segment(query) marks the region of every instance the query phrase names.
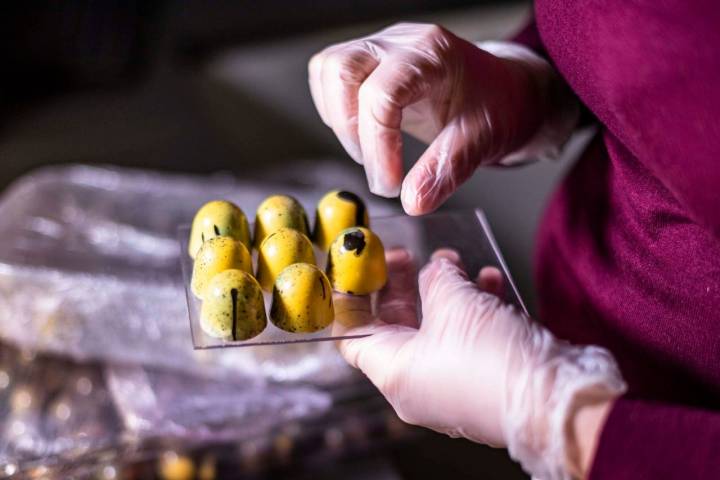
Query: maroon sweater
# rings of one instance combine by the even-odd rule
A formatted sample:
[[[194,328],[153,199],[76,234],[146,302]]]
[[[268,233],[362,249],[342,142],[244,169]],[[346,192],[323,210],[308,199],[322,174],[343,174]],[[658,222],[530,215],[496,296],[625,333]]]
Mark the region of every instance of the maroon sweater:
[[[587,116],[599,122],[599,133],[551,200],[540,232],[537,260],[537,283],[541,299],[540,317],[556,335],[574,342],[604,345],[613,352],[629,385],[629,393],[616,403],[603,430],[590,478],[600,479],[685,478],[720,478],[720,4],[715,0],[630,1],[626,0],[535,0],[536,25],[520,35],[519,40],[540,50],[551,60],[587,109]]]

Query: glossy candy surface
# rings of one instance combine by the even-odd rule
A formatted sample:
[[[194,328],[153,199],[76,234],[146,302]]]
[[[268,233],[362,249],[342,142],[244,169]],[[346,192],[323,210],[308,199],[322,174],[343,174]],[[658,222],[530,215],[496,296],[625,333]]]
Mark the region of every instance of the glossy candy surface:
[[[263,331],[267,324],[267,320],[262,292],[256,280],[247,272],[235,269],[230,269],[217,274],[212,279],[209,284],[202,304],[200,321],[203,331],[212,337],[230,340],[245,340],[255,337]]]
[[[316,264],[312,243],[305,235],[292,228],[282,227],[266,237],[258,249],[258,256],[257,279],[263,289],[267,291],[272,291],[274,281],[281,271],[288,266],[295,263],[303,263]]]
[[[282,227],[292,228],[297,230],[307,236],[310,234],[306,212],[300,203],[292,197],[284,195],[274,195],[264,200],[256,211],[254,241],[254,247],[259,247],[264,239],[273,232]]]
[[[365,227],[352,227],[341,232],[330,247],[327,269],[328,277],[333,287],[337,291],[348,294],[363,295],[369,294],[382,288],[387,280],[387,269],[383,244],[377,235]]]
[[[326,327],[333,321],[334,313],[331,288],[328,280],[324,273],[314,265],[302,263],[296,263],[285,268],[278,276],[274,284],[272,306],[270,316],[273,323],[279,328],[288,332],[303,333],[315,332]]]
[[[316,214],[315,227],[313,233],[314,240],[322,251],[327,251],[333,241],[341,231],[354,226],[369,227],[369,219],[366,207],[361,198],[355,194],[347,191],[333,190],[325,195],[318,204]]]
[[[188,248],[189,255],[194,259],[203,242],[218,236],[227,236],[242,242],[249,249],[251,248],[250,233],[248,221],[243,211],[231,202],[219,200],[206,203],[198,210],[193,220]]]
[[[216,274],[229,269],[240,269],[252,275],[252,260],[249,252],[244,244],[230,237],[220,236],[205,241],[198,252],[194,261],[191,285],[192,292],[199,298],[203,299],[205,290],[212,279]]]

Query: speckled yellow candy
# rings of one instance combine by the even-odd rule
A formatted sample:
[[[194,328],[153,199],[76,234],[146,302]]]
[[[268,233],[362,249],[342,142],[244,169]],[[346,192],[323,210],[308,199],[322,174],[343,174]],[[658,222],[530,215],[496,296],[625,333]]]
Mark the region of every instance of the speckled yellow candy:
[[[193,219],[188,249],[189,255],[194,259],[203,242],[218,236],[228,236],[245,244],[248,249],[252,248],[248,221],[243,211],[231,202],[220,200],[216,200],[207,203],[200,208]]]
[[[312,245],[309,239],[303,234],[292,228],[283,227],[267,236],[258,249],[258,258],[257,279],[263,289],[271,292],[275,279],[284,268],[295,263],[307,263],[312,264],[316,263]]]
[[[252,260],[250,254],[244,244],[230,237],[220,236],[206,241],[199,250],[195,259],[191,283],[192,292],[199,298],[203,298],[205,289],[213,277],[220,272],[230,269],[239,269],[252,274]]]
[[[241,270],[232,269],[223,271],[214,276],[208,286],[201,310],[201,326],[204,332],[213,337],[229,340],[245,340],[255,337],[263,331],[267,324],[267,320],[262,292],[258,283],[251,275]]]
[[[285,268],[276,279],[273,291],[273,301],[270,314],[271,320],[276,326],[285,331],[297,333],[308,333],[320,330],[328,326],[334,318],[334,313],[331,288],[328,280],[324,273],[314,265],[302,263],[296,263]]]
[[[256,211],[254,241],[255,248],[259,247],[267,236],[282,227],[292,228],[302,233],[307,236],[310,234],[306,212],[300,203],[292,197],[284,195],[274,195],[264,200]]]
[[[330,282],[335,290],[343,293],[359,295],[369,294],[382,288],[387,280],[387,270],[383,245],[379,237],[367,228],[359,227],[354,227],[342,231],[332,244],[329,253],[327,271]]]
[[[333,190],[325,195],[318,204],[316,212],[315,228],[313,234],[314,240],[321,250],[327,251],[333,241],[341,231],[354,226],[369,227],[369,217],[364,203],[360,197],[353,193],[347,191]]]

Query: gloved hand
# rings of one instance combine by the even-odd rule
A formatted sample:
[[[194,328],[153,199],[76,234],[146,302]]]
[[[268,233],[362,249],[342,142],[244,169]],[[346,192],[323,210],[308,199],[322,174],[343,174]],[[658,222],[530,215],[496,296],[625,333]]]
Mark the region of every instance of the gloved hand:
[[[322,119],[335,133],[351,157],[364,165],[372,193],[388,197],[397,196],[402,188],[401,201],[408,214],[423,214],[435,209],[470,176],[479,165],[521,160],[552,153],[569,135],[577,119],[577,106],[570,93],[548,63],[522,46],[499,42],[487,42],[478,47],[435,25],[401,23],[364,38],[328,47],[310,60],[309,83],[313,99]],[[401,129],[430,144],[428,148],[403,180]]]
[[[456,253],[449,251],[437,252],[416,278],[412,260],[404,250],[388,251],[389,282],[378,295],[373,316],[369,298],[335,294],[336,334],[371,335],[340,341],[340,350],[349,363],[361,369],[389,401],[404,421],[458,437],[509,448],[510,453],[530,473],[542,479],[570,478],[575,452],[567,433],[568,420],[583,404],[616,397],[626,388],[610,353],[598,347],[576,347],[554,338],[551,333],[491,293],[497,291],[502,280],[498,269],[482,269],[476,281],[469,280]],[[419,328],[416,311],[418,283],[422,309],[422,321]]]

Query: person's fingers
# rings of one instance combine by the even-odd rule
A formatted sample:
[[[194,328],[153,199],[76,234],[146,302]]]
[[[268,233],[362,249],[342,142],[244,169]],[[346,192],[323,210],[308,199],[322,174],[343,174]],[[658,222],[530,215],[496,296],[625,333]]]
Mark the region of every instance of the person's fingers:
[[[399,364],[401,357],[400,352],[407,348],[417,333],[416,329],[402,325],[394,324],[385,324],[379,320],[358,330],[369,335],[364,337],[341,340],[338,345],[341,354],[349,364],[361,370],[383,394],[387,395],[392,382],[395,372],[404,371],[403,366]]]
[[[412,256],[406,249],[398,248],[386,251],[386,260],[388,271],[388,281],[385,287],[378,293],[376,310],[379,319],[390,324],[399,324],[417,328],[418,324],[417,311],[418,296],[417,291],[417,270]]]
[[[417,333],[417,329],[397,324],[388,324],[373,318],[370,308],[370,296],[358,296],[335,293],[333,297],[335,313],[335,320],[333,324],[333,335],[347,337],[337,342],[340,353],[350,365],[360,369],[384,394],[395,366],[398,353],[413,337]]]
[[[416,320],[417,286],[414,263],[410,254],[404,249],[389,249],[386,255],[388,270],[388,283],[378,296],[378,310],[380,318],[387,319],[388,323],[380,319],[373,318],[369,296],[360,296],[335,293],[333,297],[334,302],[335,318],[333,325],[333,335],[351,337],[338,341],[339,351],[349,364],[361,370],[378,388],[386,396],[393,382],[392,377],[403,368],[398,364],[400,351],[405,349],[418,330],[412,326]]]
[[[500,298],[504,298],[504,279],[502,273],[497,267],[487,266],[481,269],[478,274],[476,279],[476,283],[481,290],[496,296]]]
[[[470,296],[479,292],[476,284],[468,280],[468,276],[462,267],[460,256],[455,251],[443,249],[434,253],[430,261],[421,271],[419,277],[419,291],[421,299],[423,317],[422,326],[429,325],[437,319],[446,319],[446,313],[457,313],[465,308],[473,300]]]
[[[445,126],[437,137],[407,174],[402,184],[401,201],[406,212],[411,215],[419,215],[431,212],[438,208],[456,189],[470,177],[483,159],[483,149],[481,144],[491,139],[482,139],[482,129],[475,128],[471,129],[463,128],[460,120],[454,120]],[[485,130],[489,131],[489,126]]]
[[[374,322],[371,309],[371,301],[369,296],[350,295],[337,292],[333,292],[334,321],[332,327],[332,332],[333,336],[357,335],[366,335],[364,328],[370,325]]]
[[[330,125],[339,140],[349,155],[358,163],[363,163],[358,132],[358,92],[361,85],[377,66],[379,61],[374,55],[372,50],[367,48],[367,42],[351,42],[343,46],[339,46],[327,52],[322,65],[321,79],[324,110]]]
[[[431,260],[437,260],[442,258],[446,259],[457,266],[464,271],[465,267],[463,263],[460,254],[456,250],[449,248],[440,248],[435,250],[431,256]]]
[[[415,102],[428,92],[431,87],[427,68],[420,63],[424,60],[415,58],[386,57],[360,87],[358,95],[358,131],[363,159],[370,190],[375,194],[387,197],[396,197],[399,193],[403,175],[401,121],[403,108]]]

